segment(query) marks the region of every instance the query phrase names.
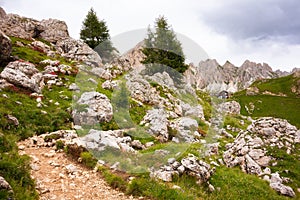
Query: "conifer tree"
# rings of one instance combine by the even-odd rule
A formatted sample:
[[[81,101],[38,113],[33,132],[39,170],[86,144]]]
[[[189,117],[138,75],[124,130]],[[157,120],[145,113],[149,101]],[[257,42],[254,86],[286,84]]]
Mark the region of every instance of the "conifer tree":
[[[178,72],[182,73],[186,70],[188,66],[184,63],[185,59],[180,42],[177,40],[176,35],[169,25],[168,25],[167,21],[165,17],[161,16],[162,17],[157,18],[155,22],[155,28],[153,32],[149,26],[147,38],[143,41],[145,42],[145,46],[142,51],[145,55],[145,58],[142,63],[151,65],[150,70],[155,71],[159,70],[158,68],[165,66],[170,67]]]
[[[95,11],[91,8],[83,22],[82,28],[80,32],[80,38],[98,53],[102,59],[103,60],[110,60],[113,55],[113,50],[115,50],[112,45],[110,38],[109,31],[104,20],[99,20],[97,16]]]

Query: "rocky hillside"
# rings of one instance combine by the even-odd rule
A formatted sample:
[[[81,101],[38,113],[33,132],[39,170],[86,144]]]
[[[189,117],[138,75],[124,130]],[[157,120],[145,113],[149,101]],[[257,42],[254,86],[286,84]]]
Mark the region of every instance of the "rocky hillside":
[[[300,184],[299,175],[299,153],[300,131],[286,120],[275,118],[254,118],[240,115],[241,105],[236,101],[225,101],[211,96],[199,88],[215,89],[218,84],[226,84],[221,88],[234,91],[260,78],[271,78],[277,76],[269,66],[252,63],[247,61],[239,69],[228,63],[221,67],[214,59],[199,63],[204,68],[190,66],[184,77],[179,73],[177,77],[182,78],[181,83],[175,80],[165,70],[151,75],[145,73],[146,66],[142,65],[141,43],[109,64],[103,64],[98,54],[81,41],[69,37],[65,23],[58,20],[46,20],[38,21],[1,11],[1,48],[0,99],[0,149],[1,153],[0,168],[0,198],[35,199],[42,195],[41,185],[36,185],[30,176],[30,171],[39,177],[36,165],[29,166],[29,158],[18,153],[16,142],[30,137],[19,150],[36,148],[43,152],[50,148],[52,153],[63,151],[77,161],[99,172],[111,186],[131,195],[154,199],[267,199],[284,199],[288,197],[299,197]],[[54,168],[53,162],[38,165]],[[45,195],[51,199],[51,188],[42,188],[49,192]],[[79,178],[90,181],[80,173]],[[77,194],[68,193],[73,200]],[[239,80],[243,86],[236,85]],[[43,157],[40,162],[46,162]],[[240,166],[241,170],[233,167]]]
[[[199,89],[205,89],[211,93],[216,94],[224,90],[233,93],[246,88],[251,85],[254,81],[264,79],[269,79],[276,78],[287,74],[280,71],[274,71],[268,64],[264,63],[262,64],[253,62],[246,60],[240,67],[236,67],[228,61],[222,66],[218,64],[216,60],[212,60],[208,59],[208,60],[200,62],[198,66],[191,65],[189,69],[185,72],[186,80],[189,83]]]

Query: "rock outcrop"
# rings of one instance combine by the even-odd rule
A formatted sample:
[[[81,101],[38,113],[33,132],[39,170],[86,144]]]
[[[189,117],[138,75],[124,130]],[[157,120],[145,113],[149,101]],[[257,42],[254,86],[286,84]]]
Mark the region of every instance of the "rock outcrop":
[[[142,52],[143,44],[143,42],[141,42],[136,45],[136,46],[125,53],[121,56],[117,58],[112,61],[112,65],[119,65],[123,67],[124,71],[128,71],[129,69],[136,68],[140,67],[142,65],[141,61],[145,58],[145,56]]]
[[[15,62],[10,62],[4,69],[1,73],[0,76],[8,82],[13,84],[17,86],[23,87],[29,89],[34,92],[40,93],[44,85],[43,78],[43,76],[35,66],[34,64],[28,62],[18,61],[13,61]]]
[[[227,61],[223,66],[219,65],[215,59],[212,60],[208,59],[208,60],[200,62],[198,66],[190,65],[189,69],[185,73],[185,78],[187,82],[192,85],[199,89],[204,89],[214,94],[218,93],[225,90],[231,93],[244,89],[251,85],[255,81],[261,79],[266,79],[279,77],[276,73],[272,71],[272,68],[268,64],[264,63],[263,64],[251,62],[247,60],[239,67],[234,66],[234,65]]]
[[[62,40],[68,38],[69,38],[68,28],[65,22],[55,19],[49,19],[45,20],[45,19],[41,21],[40,22],[40,26],[43,27],[43,31],[39,34],[39,37],[50,42],[54,42],[54,43],[60,40]]]
[[[226,144],[226,150],[223,155],[224,161],[228,167],[232,167],[240,165],[243,171],[250,174],[255,174],[260,176],[264,175],[264,171],[269,168],[267,168],[275,159],[271,156],[267,154],[267,147],[276,148],[280,149],[284,147],[286,148],[286,151],[289,155],[294,149],[296,143],[300,143],[300,130],[290,124],[285,120],[275,118],[265,117],[266,118],[261,118],[255,121],[248,127],[246,131],[241,131],[235,139],[233,143]],[[289,186],[282,186],[282,181],[275,184],[272,178],[267,177],[263,178],[269,181],[271,187],[285,195],[289,195],[294,196],[295,194],[291,192],[286,192],[292,190]]]
[[[100,57],[97,52],[96,52],[83,42],[79,40],[76,40],[72,38],[66,38],[68,39],[60,40],[56,43],[55,47],[58,53],[59,53],[64,57],[71,60],[82,61],[88,65],[90,66],[97,67],[102,66],[102,61]]]
[[[184,158],[179,162],[174,158],[172,158],[168,159],[168,164],[161,167],[157,170],[152,170],[150,174],[151,177],[156,178],[162,180],[166,182],[170,182],[173,180],[173,176],[175,175],[179,175],[188,174],[188,175],[196,177],[198,181],[198,184],[200,184],[208,181],[211,176],[214,172],[216,168],[211,168],[211,166],[203,161],[198,159],[198,158],[191,154],[189,156]]]
[[[53,19],[44,20],[40,21],[33,19],[20,16],[16,14],[6,14],[6,15],[1,12],[2,17],[0,17],[0,28],[6,35],[27,39],[37,38],[41,38],[49,41],[54,43],[58,41],[69,37],[67,26],[65,22],[59,20]]]

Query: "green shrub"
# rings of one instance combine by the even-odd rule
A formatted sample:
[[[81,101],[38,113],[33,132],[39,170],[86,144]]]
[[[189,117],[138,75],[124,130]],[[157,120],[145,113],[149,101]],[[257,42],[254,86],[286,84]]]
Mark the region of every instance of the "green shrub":
[[[47,142],[52,142],[52,140],[56,140],[61,138],[61,135],[59,134],[50,134],[52,135],[48,135],[44,137],[44,141]]]
[[[148,178],[137,178],[133,180],[132,180],[130,184],[128,186],[126,193],[129,194],[136,196],[142,196],[149,197],[154,199],[169,200],[179,200],[177,199],[184,200],[188,200],[195,199],[189,195],[179,190],[169,188],[167,185]]]
[[[57,150],[64,149],[64,145],[65,146],[63,142],[64,141],[59,140],[57,141],[56,142],[56,148]]]
[[[90,152],[82,152],[80,155],[81,160],[82,158],[82,163],[86,166],[90,168],[94,168],[96,165],[97,161]]]
[[[117,188],[121,190],[122,191],[126,191],[127,186],[127,182],[122,178],[120,176],[116,175],[109,170],[108,168],[101,166],[97,168],[101,173],[103,176],[105,180],[111,187],[115,189]]]

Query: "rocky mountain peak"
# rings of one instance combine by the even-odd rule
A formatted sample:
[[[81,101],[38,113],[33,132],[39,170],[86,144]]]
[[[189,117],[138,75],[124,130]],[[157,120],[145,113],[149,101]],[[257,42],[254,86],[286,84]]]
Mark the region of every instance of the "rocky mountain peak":
[[[235,66],[231,63],[231,62],[227,60],[224,64],[223,67],[224,68],[228,69],[235,68],[237,67]]]
[[[216,59],[208,59],[204,61],[200,61],[199,66],[200,67],[206,69],[218,69],[216,68],[220,67],[220,65],[217,61]]]
[[[229,92],[235,92],[239,90],[247,88],[251,84],[256,80],[261,79],[275,78],[279,76],[272,69],[268,64],[264,63],[257,63],[247,60],[239,67],[234,66],[233,64],[228,61],[226,61],[224,65],[221,67],[215,59],[208,59],[208,60],[200,62],[198,66],[190,66],[190,67],[185,74],[188,83],[195,86],[199,89],[204,89],[212,93],[217,93],[225,90]]]

